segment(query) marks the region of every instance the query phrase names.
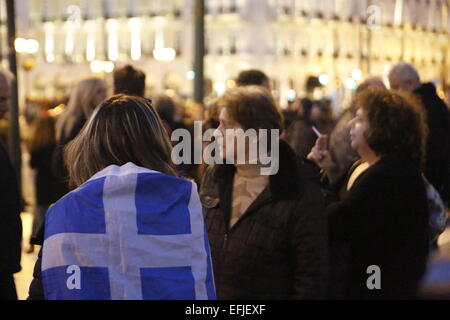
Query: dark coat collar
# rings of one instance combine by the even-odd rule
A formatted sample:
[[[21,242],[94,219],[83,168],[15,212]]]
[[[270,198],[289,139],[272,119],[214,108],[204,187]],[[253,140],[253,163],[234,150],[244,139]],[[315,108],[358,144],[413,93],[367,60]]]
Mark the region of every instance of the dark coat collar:
[[[414,94],[415,93],[421,96],[435,96],[437,95],[436,91],[436,87],[433,83],[429,82],[430,83],[424,83],[422,84],[414,90]]]

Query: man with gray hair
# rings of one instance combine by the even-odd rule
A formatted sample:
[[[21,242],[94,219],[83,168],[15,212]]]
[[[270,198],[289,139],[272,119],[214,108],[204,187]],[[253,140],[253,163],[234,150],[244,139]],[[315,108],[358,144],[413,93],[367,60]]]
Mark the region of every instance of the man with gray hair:
[[[2,183],[0,185],[0,217],[1,221],[0,226],[0,300],[16,300],[17,296],[13,274],[20,271],[22,226],[20,216],[22,204],[15,172],[4,146],[0,142],[0,175]],[[4,119],[9,109],[9,102],[11,89],[10,84],[11,77],[8,72],[0,69],[0,119]]]
[[[392,67],[388,76],[391,90],[401,90],[405,91],[412,92],[421,86],[420,77],[416,69],[410,64],[404,62],[400,62]]]
[[[450,179],[449,175],[450,157],[450,115],[445,103],[437,94],[435,85],[431,82],[421,84],[419,75],[416,69],[410,64],[402,62],[393,66],[388,75],[391,89],[407,91],[413,93],[421,100],[426,112],[429,131],[426,154],[424,173],[429,182],[438,190],[444,200],[448,203],[450,199]]]

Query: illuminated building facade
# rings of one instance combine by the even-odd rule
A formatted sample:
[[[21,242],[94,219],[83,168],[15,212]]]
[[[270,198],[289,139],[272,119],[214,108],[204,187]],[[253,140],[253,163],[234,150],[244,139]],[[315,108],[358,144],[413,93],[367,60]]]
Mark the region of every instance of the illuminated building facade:
[[[385,76],[391,65],[401,60],[413,63],[420,71],[423,79],[437,81],[439,85],[450,82],[450,0],[206,0],[206,35],[205,75],[215,96],[234,85],[233,80],[240,70],[250,68],[261,68],[274,80],[273,87],[283,106],[297,95],[310,94],[317,97],[332,95],[343,101],[362,78],[371,75]],[[40,48],[33,54],[24,54],[35,61],[27,66],[27,87],[32,95],[44,97],[66,94],[77,79],[96,72],[108,79],[113,68],[129,62],[147,72],[149,93],[170,89],[188,97],[192,96],[193,62],[193,0],[22,0],[18,2],[18,34],[26,38],[37,39]],[[307,93],[306,84],[309,77],[314,77],[322,86]],[[2,58],[6,57],[5,46],[1,46]],[[6,33],[2,25],[1,33]]]

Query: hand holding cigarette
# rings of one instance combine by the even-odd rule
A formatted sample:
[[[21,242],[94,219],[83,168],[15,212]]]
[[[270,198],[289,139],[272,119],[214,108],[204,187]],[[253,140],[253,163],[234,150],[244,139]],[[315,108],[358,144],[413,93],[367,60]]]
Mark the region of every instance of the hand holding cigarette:
[[[322,136],[322,135],[315,126],[312,126],[312,129],[314,132],[318,137]]]
[[[328,135],[322,135],[313,125],[312,129],[318,136],[314,146],[311,151],[308,155],[307,158],[315,163],[323,169],[326,169],[333,166],[334,163],[328,150]]]

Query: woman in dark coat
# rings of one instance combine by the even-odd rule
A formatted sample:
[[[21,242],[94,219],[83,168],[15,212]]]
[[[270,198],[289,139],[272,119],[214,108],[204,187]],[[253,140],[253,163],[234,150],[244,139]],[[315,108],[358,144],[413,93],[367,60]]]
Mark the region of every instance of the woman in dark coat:
[[[20,214],[23,208],[18,185],[14,169],[11,163],[8,154],[0,141],[0,175],[2,178],[2,183],[0,186],[0,215],[1,219],[0,230],[0,300],[17,300],[17,294],[13,275],[21,270],[20,260],[21,256],[22,224]]]
[[[281,117],[269,92],[257,86],[231,89],[218,102],[221,109],[219,126],[215,133],[224,137],[223,143],[219,149],[220,156],[233,164],[216,164],[207,169],[202,183],[201,196],[212,254],[217,294],[219,299],[324,299],[327,285],[328,260],[327,237],[324,200],[318,182],[318,173],[313,166],[299,159],[289,145],[281,140],[272,140],[271,145],[275,143],[279,147],[271,146],[270,150],[278,163],[278,170],[267,175],[260,173],[263,166],[259,161],[241,163],[234,158],[234,154],[245,155],[245,159],[250,159],[249,145],[244,151],[238,144],[228,145],[233,140],[227,135],[235,130],[262,129],[278,131],[281,127]],[[233,155],[227,154],[228,147],[236,151]]]
[[[76,137],[91,114],[97,105],[107,97],[107,90],[105,82],[101,79],[93,77],[81,80],[74,89],[71,94],[67,105],[67,109],[59,117],[56,123],[56,138],[57,144],[52,157],[52,171],[59,180],[67,183],[68,177],[67,169],[64,165],[63,154],[65,146]],[[67,185],[63,193],[67,193],[69,189]]]
[[[426,138],[426,126],[422,110],[412,97],[379,88],[370,88],[358,95],[356,103],[358,109],[356,117],[352,120],[350,134],[352,147],[357,150],[364,164],[356,169],[349,180],[348,192],[340,201],[329,206],[328,210],[330,241],[335,248],[337,243],[348,243],[349,249],[345,271],[341,276],[344,283],[340,298],[359,299],[407,299],[416,298],[421,279],[425,271],[428,252],[429,236],[427,200],[425,186],[421,170]],[[315,149],[313,152],[316,163],[323,164],[329,156],[328,152]],[[336,270],[336,260],[332,267]],[[343,261],[337,261],[341,267]]]
[[[42,226],[44,219],[45,213],[51,204],[55,202],[64,194],[65,184],[55,177],[52,171],[51,164],[52,155],[56,146],[55,137],[55,121],[52,116],[43,114],[35,120],[32,126],[32,132],[30,142],[30,167],[36,171],[35,180],[35,199],[36,201],[32,229],[32,238],[36,238],[38,229]],[[32,243],[27,253],[33,252],[34,246]]]

